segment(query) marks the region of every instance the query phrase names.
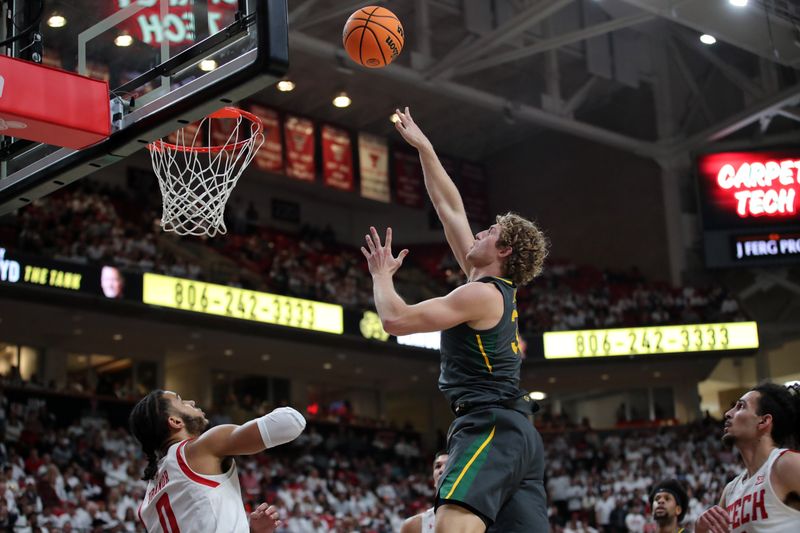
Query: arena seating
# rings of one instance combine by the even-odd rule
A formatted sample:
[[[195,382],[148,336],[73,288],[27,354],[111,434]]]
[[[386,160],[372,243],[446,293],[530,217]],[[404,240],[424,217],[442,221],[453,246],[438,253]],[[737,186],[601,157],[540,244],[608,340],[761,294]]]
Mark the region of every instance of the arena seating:
[[[297,235],[260,225],[252,204],[242,216],[240,212],[229,224],[230,233],[223,239],[183,239],[162,232],[158,226],[158,215],[155,206],[131,213],[130,205],[152,205],[125,189],[104,187],[85,180],[79,187],[66,188],[22,210],[20,216],[0,226],[0,237],[6,247],[75,262],[111,263],[125,269],[163,273],[332,302],[359,310],[372,305],[371,282],[359,249],[336,241],[334,230],[304,227]],[[647,281],[638,271],[618,272],[551,259],[542,276],[531,285],[521,289],[518,296],[523,336],[539,335],[543,331],[681,323],[745,320],[736,300],[719,286],[674,288],[665,284]],[[412,253],[398,276],[399,291],[410,302],[442,294],[465,280],[445,244],[411,246]]]
[[[132,401],[88,395],[57,393],[6,379],[0,401],[0,427],[4,436],[0,449],[0,528],[16,527],[15,531],[133,531],[142,530],[134,515],[145,486],[139,478],[145,464],[135,442],[123,427]],[[416,433],[389,428],[371,428],[311,421],[305,434],[294,443],[263,454],[237,459],[244,502],[248,509],[265,500],[280,507],[286,533],[341,531],[384,532],[397,530],[403,519],[429,506],[433,493],[430,484],[430,450],[419,451]],[[649,513],[647,494],[653,482],[674,476],[688,485],[691,501],[686,522],[690,524],[704,509],[715,502],[724,483],[738,473],[734,453],[720,444],[720,422],[709,419],[690,425],[645,429],[596,431],[586,421],[579,427],[554,417],[541,417],[536,421],[544,436],[547,453],[547,486],[551,499],[550,516],[552,531],[575,532],[606,526],[606,531],[624,531]]]

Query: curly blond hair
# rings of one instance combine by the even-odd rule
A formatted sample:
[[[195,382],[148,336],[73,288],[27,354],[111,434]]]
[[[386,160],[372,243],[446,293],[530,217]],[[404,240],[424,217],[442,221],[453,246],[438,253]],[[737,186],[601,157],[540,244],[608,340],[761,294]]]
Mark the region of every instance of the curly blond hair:
[[[548,253],[549,244],[546,237],[540,228],[533,222],[524,218],[517,214],[510,212],[503,215],[498,215],[495,220],[501,231],[497,244],[498,248],[511,247],[512,251],[505,261],[504,268],[504,274],[519,286],[525,285],[542,273],[544,261]]]

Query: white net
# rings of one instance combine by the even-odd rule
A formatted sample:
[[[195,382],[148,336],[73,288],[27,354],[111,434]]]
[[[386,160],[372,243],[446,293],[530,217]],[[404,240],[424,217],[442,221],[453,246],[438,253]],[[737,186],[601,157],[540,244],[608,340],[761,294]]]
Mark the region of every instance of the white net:
[[[158,140],[148,145],[155,174],[158,178],[162,197],[163,210],[161,224],[164,231],[171,231],[180,235],[213,236],[227,232],[224,220],[224,212],[227,201],[241,174],[249,164],[264,141],[263,126],[260,119],[249,113],[233,108],[225,108],[203,119],[198,125],[184,128],[174,134],[174,143]],[[227,139],[214,146],[213,139]]]

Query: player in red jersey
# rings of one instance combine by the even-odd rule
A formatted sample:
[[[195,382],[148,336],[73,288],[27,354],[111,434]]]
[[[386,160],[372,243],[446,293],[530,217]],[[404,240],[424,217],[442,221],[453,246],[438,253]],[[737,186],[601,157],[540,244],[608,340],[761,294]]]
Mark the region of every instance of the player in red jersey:
[[[149,481],[138,515],[149,532],[177,533],[183,532],[246,533],[252,529],[268,532],[278,524],[275,509],[261,506],[248,518],[245,514],[234,456],[254,454],[295,439],[305,429],[305,420],[300,413],[289,407],[283,407],[240,426],[231,424],[220,425],[207,430],[208,422],[203,411],[195,406],[195,401],[185,401],[175,392],[156,390],[144,397],[134,408],[130,416],[130,428],[149,460],[142,479]]]
[[[746,469],[725,487],[718,505],[707,510],[697,519],[695,533],[782,533],[800,530],[800,453],[794,452],[800,441],[800,385],[787,387],[772,383],[762,383],[745,393],[725,415],[723,441],[737,447]]]

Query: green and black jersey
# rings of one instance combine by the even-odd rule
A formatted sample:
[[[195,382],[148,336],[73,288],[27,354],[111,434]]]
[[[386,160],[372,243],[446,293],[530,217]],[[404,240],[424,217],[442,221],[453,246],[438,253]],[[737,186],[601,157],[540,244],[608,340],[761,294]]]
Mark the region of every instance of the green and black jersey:
[[[476,282],[493,283],[502,294],[504,302],[503,315],[497,325],[487,330],[475,330],[463,323],[441,332],[441,354],[439,387],[452,406],[464,402],[475,404],[488,404],[520,397],[526,392],[519,388],[521,357],[517,324],[516,287],[510,280],[496,277],[483,277]]]

